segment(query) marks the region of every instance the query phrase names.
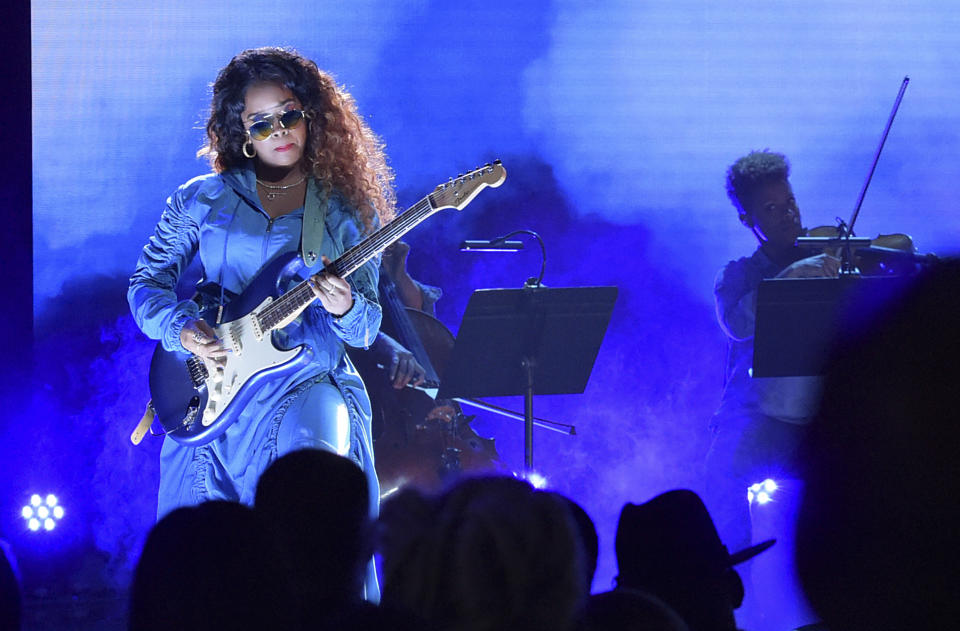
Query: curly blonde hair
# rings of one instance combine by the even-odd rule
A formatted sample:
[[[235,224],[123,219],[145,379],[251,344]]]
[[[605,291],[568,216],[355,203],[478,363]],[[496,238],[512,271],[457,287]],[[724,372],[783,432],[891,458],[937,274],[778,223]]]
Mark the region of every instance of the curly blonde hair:
[[[244,156],[242,148],[247,139],[242,119],[247,88],[256,83],[274,83],[290,90],[300,102],[308,117],[308,130],[304,158],[309,174],[316,178],[327,195],[339,193],[354,207],[367,233],[395,216],[396,199],[393,187],[394,173],[387,163],[383,143],[358,114],[354,99],[344,87],[338,85],[331,75],[319,69],[315,63],[289,48],[264,47],[244,51],[234,57],[219,73],[212,87],[210,114],[206,127],[207,141],[197,155],[206,155],[217,172],[247,165],[251,159]]]

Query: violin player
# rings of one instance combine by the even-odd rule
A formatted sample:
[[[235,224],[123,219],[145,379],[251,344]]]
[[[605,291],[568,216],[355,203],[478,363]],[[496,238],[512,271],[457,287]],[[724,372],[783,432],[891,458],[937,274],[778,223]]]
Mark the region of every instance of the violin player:
[[[756,236],[758,246],[752,255],[729,262],[717,275],[714,289],[718,322],[729,340],[724,389],[720,405],[710,422],[712,441],[706,458],[707,494],[723,540],[736,549],[750,544],[750,517],[746,495],[749,485],[768,478],[799,479],[796,451],[818,404],[820,384],[819,377],[752,378],[751,374],[757,290],[762,280],[773,278],[837,277],[840,269],[840,260],[828,254],[812,256],[795,244],[803,231],[799,208],[789,180],[790,167],[785,155],[764,150],[751,152],[735,161],[726,172],[726,190],[742,224]]]

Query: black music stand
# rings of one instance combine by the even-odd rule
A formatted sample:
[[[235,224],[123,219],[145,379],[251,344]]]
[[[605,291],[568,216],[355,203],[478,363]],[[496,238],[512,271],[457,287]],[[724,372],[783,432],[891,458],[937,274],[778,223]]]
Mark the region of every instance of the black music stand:
[[[838,278],[788,278],[763,280],[758,287],[754,340],[753,377],[817,376],[823,374],[831,347],[843,330],[856,329],[858,322],[881,307],[887,301],[892,299],[909,281],[909,277],[899,276],[862,277],[854,275],[842,275]]]
[[[533,394],[578,394],[584,391],[609,322],[617,293],[617,287],[548,288],[542,287],[526,287],[522,289],[477,289],[469,299],[437,398],[504,396],[524,395],[525,401],[525,469],[530,472],[532,467]]]

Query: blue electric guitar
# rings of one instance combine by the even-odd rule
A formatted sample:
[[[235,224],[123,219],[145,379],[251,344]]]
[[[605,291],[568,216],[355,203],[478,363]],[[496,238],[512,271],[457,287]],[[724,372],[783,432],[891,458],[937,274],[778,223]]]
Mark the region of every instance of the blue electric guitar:
[[[207,314],[202,314],[230,351],[223,367],[188,353],[167,351],[158,343],[151,362],[149,384],[156,418],[167,434],[180,443],[193,446],[205,444],[222,434],[265,383],[304,366],[312,360],[315,350],[307,345],[282,350],[274,345],[271,332],[289,324],[316,298],[305,280],[283,293],[278,287],[281,279],[289,278],[303,265],[295,251],[278,258],[262,270],[244,292],[225,306],[221,325],[216,325]],[[431,215],[444,208],[463,209],[483,188],[499,186],[507,176],[501,163],[497,161],[438,186],[434,191],[328,265],[326,270],[344,279]]]

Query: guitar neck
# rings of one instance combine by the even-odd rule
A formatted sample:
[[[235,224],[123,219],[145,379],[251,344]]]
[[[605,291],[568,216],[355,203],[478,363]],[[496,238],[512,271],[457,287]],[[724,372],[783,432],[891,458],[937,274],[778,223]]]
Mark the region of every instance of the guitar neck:
[[[395,219],[378,230],[360,243],[352,247],[327,267],[327,271],[342,278],[347,277],[438,210],[431,202],[431,195],[428,195],[399,215]]]
[[[496,161],[437,186],[432,192],[357,245],[349,249],[335,261],[326,267],[327,272],[341,278],[346,278],[424,220],[442,208],[462,209],[485,187],[498,187],[505,179],[506,173],[500,161]],[[289,323],[316,298],[305,280],[264,308],[258,315],[259,324],[264,334]]]
[[[326,271],[341,278],[346,278],[439,209],[431,201],[432,194],[425,197],[365,239],[345,252],[326,267]],[[261,330],[265,333],[287,325],[303,311],[315,298],[314,294],[307,281],[303,281],[266,307],[258,314]]]

